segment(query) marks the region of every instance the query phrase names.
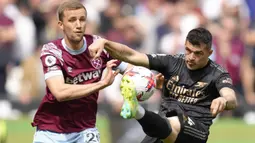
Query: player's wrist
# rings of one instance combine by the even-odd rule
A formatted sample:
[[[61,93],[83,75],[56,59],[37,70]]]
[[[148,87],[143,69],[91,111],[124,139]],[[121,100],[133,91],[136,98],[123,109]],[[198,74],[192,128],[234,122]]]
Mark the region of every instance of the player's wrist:
[[[108,86],[107,81],[103,80],[102,80],[98,82],[101,88],[99,89],[102,89]]]
[[[103,38],[100,39],[103,45],[107,44],[107,41],[109,41]]]
[[[226,98],[222,97],[220,97],[222,100],[224,105],[224,109],[227,109],[227,105],[228,101]]]

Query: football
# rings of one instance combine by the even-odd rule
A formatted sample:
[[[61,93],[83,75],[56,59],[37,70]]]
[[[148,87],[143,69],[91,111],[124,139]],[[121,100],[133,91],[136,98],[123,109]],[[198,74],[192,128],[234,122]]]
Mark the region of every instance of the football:
[[[133,82],[134,83],[138,101],[144,101],[149,99],[153,94],[155,89],[156,83],[155,78],[153,72],[148,69],[144,67],[136,66],[134,66],[134,67],[124,73],[123,77],[128,76]]]

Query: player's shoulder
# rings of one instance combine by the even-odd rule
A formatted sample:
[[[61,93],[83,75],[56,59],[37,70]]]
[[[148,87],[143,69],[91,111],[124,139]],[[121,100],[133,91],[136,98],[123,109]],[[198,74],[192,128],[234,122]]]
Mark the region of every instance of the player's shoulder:
[[[183,54],[175,54],[174,56],[173,54],[173,58],[180,59],[180,60],[184,60],[185,59],[185,55]]]
[[[212,72],[213,70],[216,75],[219,75],[224,74],[229,72],[225,69],[225,68],[213,61],[210,61],[210,67]]]
[[[84,35],[87,40],[88,38],[93,40],[92,41],[91,43],[92,43],[99,39],[100,39],[104,38],[98,35],[91,35],[88,34]],[[105,55],[108,59],[110,55],[105,49],[104,49],[102,53],[102,56],[105,57]]]
[[[96,40],[99,39],[103,38],[102,37],[98,35],[90,34],[85,34],[84,37],[87,41],[87,42],[92,43]]]
[[[41,50],[41,57],[46,55],[50,55],[54,56],[59,59],[62,59],[62,52],[61,43],[61,39],[57,39],[57,40],[52,41],[45,44],[43,46]]]
[[[148,54],[154,58],[161,57],[171,58],[180,59],[184,59],[185,57],[185,55],[183,54],[177,54],[173,55],[165,54]]]

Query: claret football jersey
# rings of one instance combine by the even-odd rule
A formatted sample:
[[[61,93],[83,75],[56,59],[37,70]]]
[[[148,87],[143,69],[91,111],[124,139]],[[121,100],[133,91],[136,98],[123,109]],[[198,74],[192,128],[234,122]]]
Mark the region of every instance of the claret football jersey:
[[[84,43],[83,47],[79,50],[71,50],[66,44],[64,39],[59,39],[51,42],[44,45],[41,52],[41,60],[45,77],[45,80],[54,76],[63,76],[66,84],[87,84],[96,82],[100,81],[103,71],[106,67],[106,62],[113,58],[105,51],[103,51],[100,57],[96,59],[91,58],[89,54],[88,47],[93,41],[100,37],[92,35],[85,35],[83,39]],[[58,102],[47,86],[46,87],[46,95],[44,96],[35,116],[32,125],[35,126],[41,130],[47,130],[60,133],[65,133],[78,132],[88,128],[92,128],[95,127],[97,107],[98,92],[92,93],[91,95],[78,99],[67,101],[62,102]],[[127,63],[122,62],[118,61],[117,65],[120,70],[123,71],[127,68]]]

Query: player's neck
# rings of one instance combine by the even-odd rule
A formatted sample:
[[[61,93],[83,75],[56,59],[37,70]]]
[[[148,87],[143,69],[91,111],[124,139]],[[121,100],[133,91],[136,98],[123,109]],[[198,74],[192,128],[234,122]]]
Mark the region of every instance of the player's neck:
[[[66,38],[64,38],[65,42],[68,47],[69,48],[73,50],[78,50],[82,48],[84,43],[84,40],[82,40],[79,42],[73,42],[69,40]]]
[[[208,66],[206,65],[208,65],[210,61],[209,59],[209,57],[203,66],[202,65],[200,69],[202,69],[206,67]]]

